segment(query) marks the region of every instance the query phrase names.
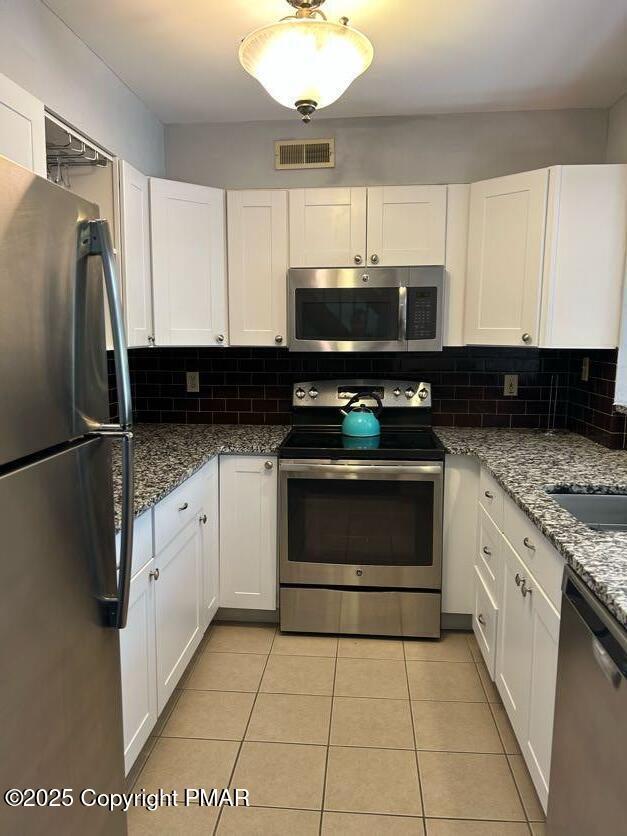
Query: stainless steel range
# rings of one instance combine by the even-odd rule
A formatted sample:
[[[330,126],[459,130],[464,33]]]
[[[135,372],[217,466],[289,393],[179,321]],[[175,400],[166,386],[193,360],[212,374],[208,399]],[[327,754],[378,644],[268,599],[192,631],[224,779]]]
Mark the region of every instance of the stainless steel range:
[[[333,380],[296,383],[293,388],[294,427],[279,450],[280,508],[279,527],[280,624],[283,631],[430,637],[440,636],[444,451],[431,429],[431,388],[429,383],[393,380]],[[358,394],[358,405],[375,406],[373,391],[382,400],[381,434],[367,439],[342,435],[340,409]]]

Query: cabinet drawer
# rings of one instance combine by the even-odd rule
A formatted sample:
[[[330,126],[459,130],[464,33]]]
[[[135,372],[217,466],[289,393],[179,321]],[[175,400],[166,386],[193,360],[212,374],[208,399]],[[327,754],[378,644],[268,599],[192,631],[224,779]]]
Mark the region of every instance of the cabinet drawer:
[[[156,505],[154,510],[155,518],[155,553],[157,554],[170,542],[201,509],[203,501],[203,491],[206,474],[205,466],[196,474],[186,481]]]
[[[131,571],[131,577],[133,577],[150,561],[154,554],[153,543],[153,516],[152,509],[150,509],[134,519],[133,543],[133,547]],[[117,565],[119,569],[120,551],[120,533],[116,533],[116,547]]]
[[[480,484],[479,499],[483,507],[489,514],[499,529],[503,530],[503,518],[504,496],[503,490],[492,476],[482,467],[480,477]]]
[[[502,565],[502,546],[503,536],[488,513],[479,505],[479,514],[478,551],[475,563],[480,569],[486,585],[492,596],[496,601]]]
[[[494,679],[495,673],[496,645],[498,613],[498,609],[484,581],[481,571],[475,566],[475,600],[473,614],[473,629],[491,678]]]
[[[561,556],[523,512],[507,497],[504,508],[504,533],[526,567],[530,570],[548,598],[559,612],[561,605],[561,587],[564,565],[564,560]]]

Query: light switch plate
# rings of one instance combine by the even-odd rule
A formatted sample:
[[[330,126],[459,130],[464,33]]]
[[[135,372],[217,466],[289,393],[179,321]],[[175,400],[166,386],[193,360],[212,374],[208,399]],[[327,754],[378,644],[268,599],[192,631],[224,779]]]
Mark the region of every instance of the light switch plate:
[[[505,374],[504,377],[504,387],[503,392],[504,396],[514,397],[518,395],[518,374]]]
[[[187,371],[186,374],[186,389],[187,393],[199,393],[199,372],[195,371]]]
[[[585,356],[582,360],[581,375],[581,381],[585,382],[589,382],[590,364],[590,358]]]

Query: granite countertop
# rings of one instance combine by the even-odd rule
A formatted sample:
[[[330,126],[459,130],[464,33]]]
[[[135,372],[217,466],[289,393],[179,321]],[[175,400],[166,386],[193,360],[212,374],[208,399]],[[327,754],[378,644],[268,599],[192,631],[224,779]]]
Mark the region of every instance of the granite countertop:
[[[436,432],[448,453],[476,456],[513,500],[565,558],[568,563],[620,623],[627,627],[627,532],[598,532],[588,528],[560,506],[545,492],[547,488],[566,487],[576,491],[602,493],[627,493],[627,451],[610,450],[576,434],[568,433],[545,434],[538,431],[486,430],[458,428],[436,428]]]
[[[135,444],[135,485],[134,510],[136,517],[158,502],[196,472],[209,460],[221,453],[270,455],[275,454],[290,428],[284,426],[246,425],[136,424],[133,429]],[[121,490],[121,465],[119,445],[114,445],[113,462],[113,479],[116,532],[120,526]]]

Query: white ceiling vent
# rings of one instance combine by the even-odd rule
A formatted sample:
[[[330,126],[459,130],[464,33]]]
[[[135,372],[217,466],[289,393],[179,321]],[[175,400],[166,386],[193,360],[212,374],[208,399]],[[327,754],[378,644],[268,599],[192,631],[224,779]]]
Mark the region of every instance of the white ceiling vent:
[[[327,168],[335,166],[335,154],[334,139],[316,139],[308,141],[294,140],[275,141],[275,169],[294,169]]]

